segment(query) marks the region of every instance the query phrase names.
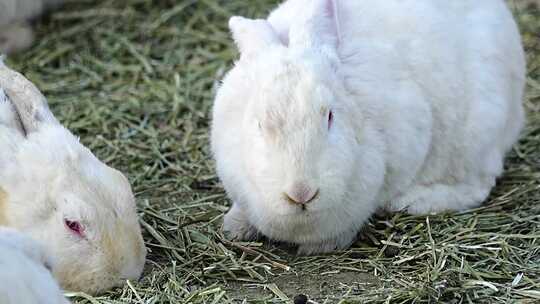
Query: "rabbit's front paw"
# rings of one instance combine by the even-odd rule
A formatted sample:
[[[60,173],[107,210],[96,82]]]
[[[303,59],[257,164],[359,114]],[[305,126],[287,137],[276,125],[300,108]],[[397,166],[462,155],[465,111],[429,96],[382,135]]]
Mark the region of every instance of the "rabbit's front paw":
[[[258,236],[258,232],[254,226],[250,224],[245,213],[236,205],[238,204],[233,204],[233,206],[229,212],[224,216],[223,231],[226,238],[231,240],[248,241],[255,240]]]

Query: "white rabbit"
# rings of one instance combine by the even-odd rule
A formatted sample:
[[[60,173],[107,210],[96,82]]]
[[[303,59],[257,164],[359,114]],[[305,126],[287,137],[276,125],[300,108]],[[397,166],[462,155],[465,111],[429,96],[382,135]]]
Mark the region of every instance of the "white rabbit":
[[[517,139],[524,122],[522,99],[525,77],[525,61],[518,29],[503,0],[464,0],[444,1],[422,0],[290,0],[281,5],[265,20],[251,20],[240,17],[230,18],[229,27],[242,56],[224,79],[214,102],[211,142],[218,173],[233,204],[224,221],[224,231],[237,239],[249,239],[259,232],[269,238],[299,244],[299,253],[327,252],[348,247],[364,223],[379,208],[403,210],[416,214],[465,209],[477,206],[486,198],[503,168],[503,157]]]
[[[8,54],[25,49],[31,46],[34,40],[34,33],[32,27],[29,23],[30,20],[38,16],[48,9],[56,7],[65,0],[0,0],[0,53]]]
[[[131,187],[124,175],[102,163],[67,130],[55,118],[48,108],[46,100],[36,87],[22,76],[0,63],[0,88],[0,93],[0,225],[13,227],[44,243],[47,253],[57,258],[58,262],[53,268],[53,273],[65,290],[97,293],[119,284],[126,279],[139,279],[145,262],[146,252],[137,216]]]
[[[56,282],[47,268],[54,263],[51,257],[46,254],[44,249],[40,244],[19,232],[8,228],[4,228],[0,227],[0,283],[0,303],[5,304],[69,304],[63,295],[57,282]]]

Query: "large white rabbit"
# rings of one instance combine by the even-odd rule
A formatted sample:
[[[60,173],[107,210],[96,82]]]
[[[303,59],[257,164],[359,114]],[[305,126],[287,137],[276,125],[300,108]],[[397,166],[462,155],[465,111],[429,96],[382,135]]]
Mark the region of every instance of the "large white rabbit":
[[[478,205],[487,197],[503,169],[503,157],[516,141],[524,122],[522,99],[525,77],[525,61],[518,29],[503,0],[463,0],[443,1],[421,0],[291,0],[282,4],[265,20],[251,20],[240,17],[231,18],[229,25],[242,57],[225,77],[215,99],[211,140],[218,173],[234,205],[224,218],[224,230],[236,239],[250,239],[258,232],[270,238],[299,244],[299,253],[325,252],[348,247],[365,221],[378,209],[405,210],[414,214],[467,209]]]
[[[0,90],[0,226],[9,226],[24,232],[43,243],[48,254],[57,258],[58,262],[51,270],[64,289],[97,293],[121,283],[126,279],[138,279],[141,273],[145,262],[146,251],[142,237],[131,187],[124,175],[102,163],[67,130],[55,118],[48,108],[45,98],[35,86],[18,73],[11,70],[0,62]]]
[[[56,7],[66,0],[0,0],[0,54],[5,53],[7,54],[22,50],[30,46],[34,40],[34,33],[29,21],[43,13],[46,10]]]
[[[54,259],[47,255],[43,247],[35,241],[15,230],[7,228],[0,227],[0,303],[5,304],[66,304],[70,303],[64,298],[59,286],[48,269],[54,264]]]

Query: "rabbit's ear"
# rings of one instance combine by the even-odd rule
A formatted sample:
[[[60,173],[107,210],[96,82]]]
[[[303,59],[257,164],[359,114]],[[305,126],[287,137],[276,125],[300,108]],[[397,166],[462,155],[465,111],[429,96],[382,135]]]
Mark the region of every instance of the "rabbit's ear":
[[[0,58],[0,87],[4,89],[18,114],[24,130],[26,134],[38,131],[41,125],[46,124],[60,124],[50,110],[46,99],[33,83],[32,83],[21,74],[7,67]]]
[[[269,46],[282,45],[279,37],[272,26],[265,20],[259,19],[255,20],[242,17],[234,16],[229,21],[229,27],[232,33],[235,42],[242,56],[249,57],[267,49]]]
[[[340,38],[339,13],[337,4],[337,0],[314,0],[306,2],[306,8],[299,17],[291,24],[290,35],[290,45],[292,48],[305,49],[312,49],[314,48],[321,49],[327,52],[335,52],[340,42]]]

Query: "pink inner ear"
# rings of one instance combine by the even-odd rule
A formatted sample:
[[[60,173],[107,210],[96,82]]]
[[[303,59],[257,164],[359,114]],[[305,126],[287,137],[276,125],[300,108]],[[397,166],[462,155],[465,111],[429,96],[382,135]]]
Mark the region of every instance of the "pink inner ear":
[[[73,233],[80,237],[84,237],[84,229],[80,222],[76,221],[73,221],[66,219],[65,218],[64,222],[67,228]]]

